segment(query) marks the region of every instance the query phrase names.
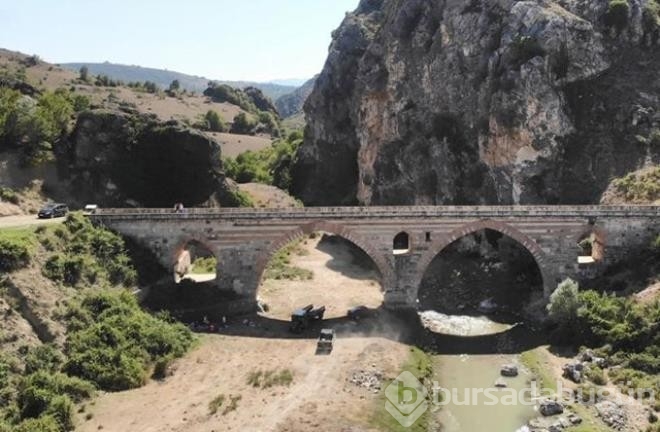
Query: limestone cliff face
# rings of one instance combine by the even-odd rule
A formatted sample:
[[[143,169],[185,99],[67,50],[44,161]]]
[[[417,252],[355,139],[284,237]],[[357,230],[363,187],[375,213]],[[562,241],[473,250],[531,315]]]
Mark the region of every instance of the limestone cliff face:
[[[651,0],[631,0],[622,18],[609,11],[609,0],[518,1],[510,0],[362,0],[355,13],[349,14],[334,35],[327,62],[305,107],[308,123],[306,137],[295,166],[293,191],[308,204],[377,204],[582,203],[597,202],[611,178],[660,160],[660,150],[646,139],[660,124],[660,72],[659,17],[652,15]]]
[[[222,170],[219,145],[207,136],[176,122],[161,123],[150,116],[116,111],[96,110],[81,114],[67,145],[58,157],[65,178],[69,180],[74,196],[82,202],[92,202],[104,206],[122,206],[171,207],[174,203],[181,202],[188,206],[215,205],[231,205],[235,204]]]

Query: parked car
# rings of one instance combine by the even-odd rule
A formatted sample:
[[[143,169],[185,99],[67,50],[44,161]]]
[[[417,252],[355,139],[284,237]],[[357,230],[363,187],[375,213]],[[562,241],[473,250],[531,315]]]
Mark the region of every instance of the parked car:
[[[66,216],[69,211],[67,204],[55,203],[50,203],[45,205],[42,209],[39,210],[38,214],[38,218],[49,218],[62,217]]]
[[[370,309],[367,306],[361,305],[352,308],[347,311],[347,317],[354,321],[358,321],[362,319],[369,318],[374,316],[378,313],[374,310]]]

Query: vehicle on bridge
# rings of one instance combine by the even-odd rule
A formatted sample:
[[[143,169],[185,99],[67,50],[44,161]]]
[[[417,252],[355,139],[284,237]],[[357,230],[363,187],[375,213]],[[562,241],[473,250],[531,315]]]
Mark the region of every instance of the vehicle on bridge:
[[[322,329],[318,340],[317,345],[316,354],[330,354],[333,350],[335,338],[335,333],[334,329]]]
[[[300,333],[310,327],[313,323],[322,321],[326,309],[324,305],[314,310],[314,306],[310,304],[293,312],[291,316],[291,320],[290,331],[294,333]]]

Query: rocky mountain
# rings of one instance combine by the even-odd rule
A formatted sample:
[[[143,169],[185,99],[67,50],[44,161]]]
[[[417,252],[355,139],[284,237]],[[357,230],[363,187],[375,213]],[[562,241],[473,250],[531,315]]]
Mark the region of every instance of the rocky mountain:
[[[327,61],[305,106],[308,123],[305,141],[298,154],[293,189],[307,204],[454,204],[597,203],[611,179],[660,162],[660,149],[653,138],[660,127],[660,6],[656,0],[547,0],[525,1],[503,0],[451,0],[432,2],[421,0],[362,0],[354,13],[348,14],[334,34]]]
[[[61,66],[76,72],[83,66],[87,66],[92,75],[106,75],[113,79],[128,82],[133,81],[138,82],[150,81],[156,83],[161,89],[167,89],[173,80],[178,80],[183,88],[190,91],[204,92],[210,79],[167,70],[130,65],[125,65],[106,62],[102,63],[82,63],[65,63]],[[274,100],[295,90],[297,86],[272,83],[261,83],[246,81],[215,81],[219,84],[225,84],[238,89],[246,87],[255,87],[259,89],[270,99]]]
[[[295,115],[301,112],[305,102],[313,90],[316,80],[318,76],[316,76],[306,82],[292,93],[282,96],[275,101],[275,105],[280,115],[285,118]]]

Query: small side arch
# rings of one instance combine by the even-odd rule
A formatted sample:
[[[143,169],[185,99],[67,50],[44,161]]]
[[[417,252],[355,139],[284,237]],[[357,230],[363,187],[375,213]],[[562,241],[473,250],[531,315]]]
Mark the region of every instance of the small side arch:
[[[208,241],[205,237],[197,236],[188,236],[178,239],[174,247],[171,252],[169,260],[171,269],[174,274],[175,281],[178,283],[182,278],[186,276],[186,270],[192,270],[193,258],[188,252],[190,246],[193,245],[207,253],[211,257],[212,257],[216,267],[215,274],[216,278],[218,273],[217,269],[219,260],[215,249]]]
[[[554,282],[546,265],[547,260],[545,252],[542,249],[535,241],[512,226],[503,222],[492,220],[481,220],[464,225],[448,234],[440,237],[432,243],[427,252],[423,254],[418,263],[415,274],[417,279],[413,285],[415,290],[415,298],[417,298],[418,293],[423,277],[432,261],[448,246],[461,238],[482,230],[489,229],[500,233],[515,240],[527,250],[533,257],[540,271],[546,296],[550,294],[549,285]]]

